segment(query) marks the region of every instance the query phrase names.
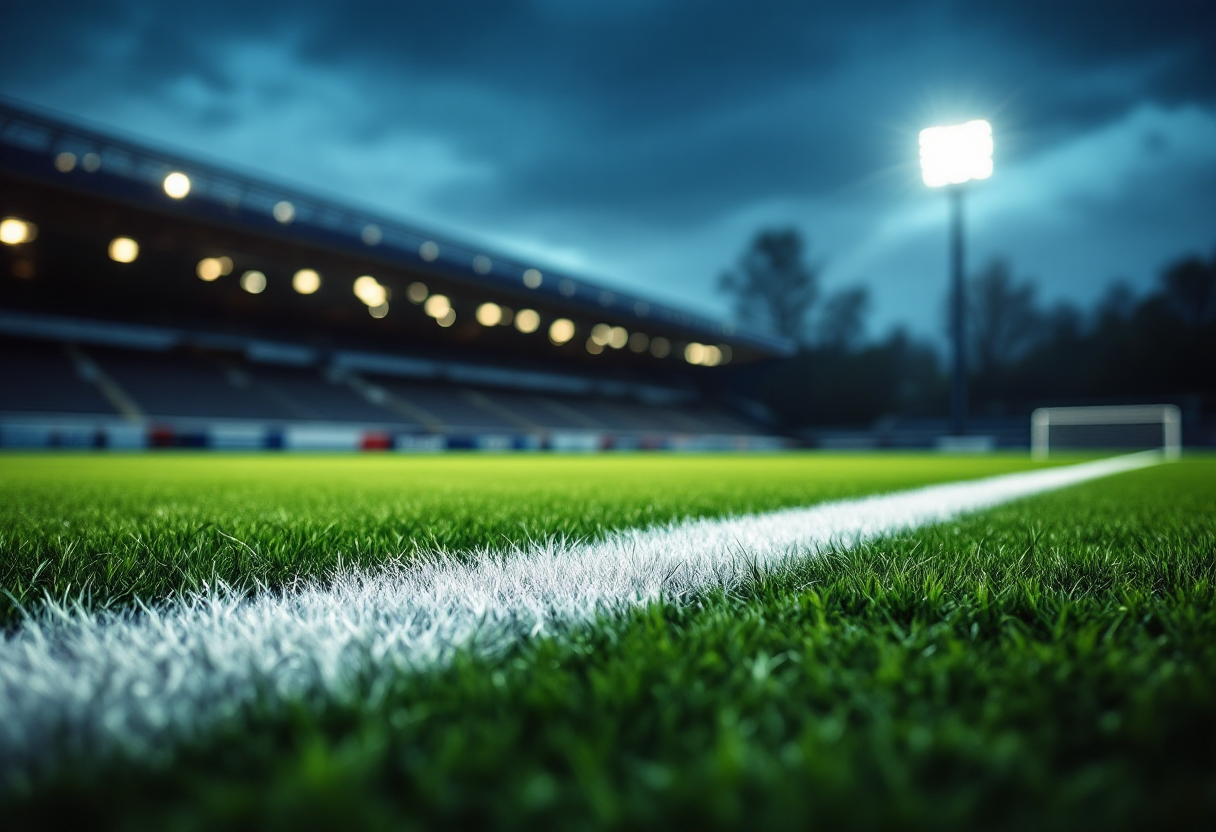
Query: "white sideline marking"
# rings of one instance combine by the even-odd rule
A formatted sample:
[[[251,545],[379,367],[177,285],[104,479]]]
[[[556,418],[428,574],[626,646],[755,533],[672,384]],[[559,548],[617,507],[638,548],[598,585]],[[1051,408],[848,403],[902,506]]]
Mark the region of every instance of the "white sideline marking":
[[[311,582],[289,592],[246,597],[219,589],[143,610],[95,613],[55,606],[27,620],[0,644],[0,789],[77,753],[95,759],[117,752],[164,760],[175,743],[235,716],[252,703],[265,705],[308,694],[340,698],[397,673],[442,662],[461,646],[492,655],[520,639],[662,598],[680,599],[714,586],[738,586],[755,566],[770,568],[830,545],[844,546],[936,522],[1018,498],[1157,463],[1157,454],[1136,455],[742,517],[691,520],[649,529],[620,531],[593,543],[544,542],[502,553],[483,551],[462,559],[437,555],[403,565],[368,570],[344,569],[326,588]]]

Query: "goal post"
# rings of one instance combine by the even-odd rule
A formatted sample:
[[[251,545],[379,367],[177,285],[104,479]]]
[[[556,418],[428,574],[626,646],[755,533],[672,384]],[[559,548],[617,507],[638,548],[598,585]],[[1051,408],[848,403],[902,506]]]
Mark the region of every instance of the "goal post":
[[[1031,448],[1033,457],[1043,459],[1053,450],[1092,448],[1161,448],[1168,459],[1178,458],[1181,450],[1181,420],[1179,408],[1173,404],[1150,405],[1055,407],[1035,409],[1031,417]]]

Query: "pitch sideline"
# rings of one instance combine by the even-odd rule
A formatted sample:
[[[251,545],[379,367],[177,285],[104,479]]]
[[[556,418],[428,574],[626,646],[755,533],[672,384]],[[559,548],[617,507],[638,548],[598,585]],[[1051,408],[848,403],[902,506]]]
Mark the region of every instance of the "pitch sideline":
[[[17,783],[67,757],[98,759],[117,752],[164,759],[175,744],[237,715],[251,703],[281,702],[313,691],[338,698],[377,677],[436,665],[461,647],[492,655],[525,636],[544,633],[658,599],[679,600],[714,586],[737,586],[753,567],[771,568],[830,546],[849,546],[1021,498],[1158,463],[1160,455],[1147,453],[747,516],[690,520],[647,529],[623,530],[591,543],[542,542],[504,552],[482,551],[463,558],[435,555],[401,566],[341,572],[326,587],[312,581],[288,592],[245,596],[218,590],[136,611],[92,613],[63,607],[51,608],[27,620],[0,644],[0,788]]]

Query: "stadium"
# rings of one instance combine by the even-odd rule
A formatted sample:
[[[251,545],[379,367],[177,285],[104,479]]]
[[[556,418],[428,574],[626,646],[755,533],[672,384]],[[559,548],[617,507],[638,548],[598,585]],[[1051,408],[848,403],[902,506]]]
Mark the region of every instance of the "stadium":
[[[236,7],[218,1],[203,9],[18,10],[0,56],[0,477],[0,812],[4,829],[1210,829],[1216,826],[1216,393],[1216,257],[1176,253],[1210,243],[1211,120],[1199,84],[1205,20],[1112,7],[1102,24],[1063,9],[820,9],[764,3],[746,14],[705,7],[587,9]],[[975,266],[994,239],[1046,264],[1047,301],[1003,259]],[[537,239],[581,241],[585,270],[520,253],[533,225]],[[1081,263],[1126,265],[1138,285],[1064,285]],[[910,168],[839,126],[882,123]],[[1032,88],[1043,107],[945,82],[940,67],[999,92]],[[818,275],[877,273],[896,262],[898,281],[821,286]],[[950,100],[899,112],[888,91]],[[400,184],[416,173],[442,183],[426,201]],[[719,254],[750,234],[754,243],[725,274]],[[865,328],[870,301],[893,322],[887,336]],[[1112,109],[1077,105],[1074,91],[1099,89]],[[801,226],[815,224],[831,247],[808,249]],[[944,321],[943,349],[922,332]],[[631,262],[643,281],[611,276]]]
[[[331,449],[417,449],[780,448],[784,443],[764,421],[764,409],[740,395],[737,367],[789,353],[790,345],[561,274],[501,258],[345,207],[8,107],[0,111],[5,202],[1,209],[18,244],[5,247],[4,376],[0,445],[11,447],[82,446]]]

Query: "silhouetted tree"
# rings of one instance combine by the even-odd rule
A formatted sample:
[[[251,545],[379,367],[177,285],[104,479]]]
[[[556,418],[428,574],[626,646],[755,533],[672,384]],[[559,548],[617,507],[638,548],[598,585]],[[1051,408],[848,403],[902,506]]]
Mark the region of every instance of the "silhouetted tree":
[[[804,338],[808,314],[817,299],[820,264],[806,261],[804,241],[795,229],[770,229],[759,232],[741,259],[736,270],[723,274],[719,280],[719,290],[734,296],[737,317],[740,321],[800,342]]]
[[[865,333],[865,319],[869,311],[870,296],[867,288],[859,286],[837,290],[828,296],[820,308],[816,330],[817,341],[821,346],[848,351],[857,349],[862,343]]]
[[[1184,320],[1189,327],[1196,327],[1208,321],[1216,312],[1216,256],[1210,264],[1197,257],[1190,257],[1171,266],[1164,274],[1163,279],[1166,297],[1176,314]]]
[[[971,352],[974,358],[973,370],[983,374],[990,374],[1008,365],[1025,353],[1041,330],[1043,318],[1037,304],[1034,285],[1028,281],[1018,282],[1013,278],[1011,268],[1007,260],[995,259],[988,264],[983,271],[969,281],[967,289],[967,319]]]

